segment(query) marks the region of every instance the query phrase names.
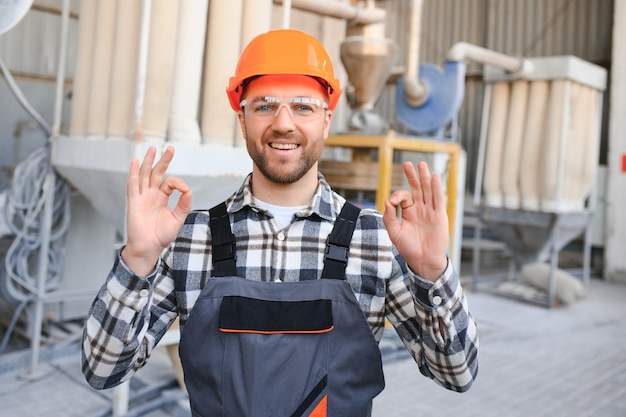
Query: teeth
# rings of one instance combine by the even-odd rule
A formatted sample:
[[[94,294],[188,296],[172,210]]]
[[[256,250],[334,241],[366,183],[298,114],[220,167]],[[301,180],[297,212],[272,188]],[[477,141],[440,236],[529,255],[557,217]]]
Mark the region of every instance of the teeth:
[[[275,143],[270,143],[270,146],[275,149],[284,150],[293,150],[297,148],[298,146],[299,145],[295,144]]]

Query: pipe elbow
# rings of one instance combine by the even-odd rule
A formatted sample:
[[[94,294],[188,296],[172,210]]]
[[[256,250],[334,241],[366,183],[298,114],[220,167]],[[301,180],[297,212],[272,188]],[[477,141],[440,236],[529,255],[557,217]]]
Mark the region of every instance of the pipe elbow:
[[[428,95],[428,86],[418,79],[406,76],[404,79],[404,83],[406,99],[407,103],[413,107],[418,107],[422,105],[427,101]]]
[[[468,51],[472,45],[466,42],[456,42],[449,50],[447,56],[447,60],[452,61],[458,62],[463,61],[468,58]]]

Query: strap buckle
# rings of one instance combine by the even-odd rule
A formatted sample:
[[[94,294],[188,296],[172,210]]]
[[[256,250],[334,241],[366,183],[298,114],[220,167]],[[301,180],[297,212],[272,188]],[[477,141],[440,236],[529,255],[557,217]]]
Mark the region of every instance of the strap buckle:
[[[349,248],[341,246],[336,245],[328,242],[326,246],[325,253],[325,259],[329,259],[345,263],[348,261],[348,256]]]

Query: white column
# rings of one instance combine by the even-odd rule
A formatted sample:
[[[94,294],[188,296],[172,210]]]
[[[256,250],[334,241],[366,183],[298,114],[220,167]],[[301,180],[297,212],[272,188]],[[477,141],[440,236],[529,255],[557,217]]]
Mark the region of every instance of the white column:
[[[626,219],[624,215],[626,204],[626,160],[626,44],[621,40],[626,39],[626,0],[614,0],[612,59],[611,77],[609,122],[607,182],[605,222],[606,240],[604,266],[604,277],[609,280],[626,282],[626,258],[625,254],[626,230]]]

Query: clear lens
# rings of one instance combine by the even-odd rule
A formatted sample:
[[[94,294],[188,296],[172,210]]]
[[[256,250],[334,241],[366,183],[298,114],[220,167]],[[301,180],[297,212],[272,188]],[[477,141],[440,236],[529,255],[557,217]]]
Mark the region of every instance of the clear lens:
[[[288,110],[293,119],[302,120],[307,120],[316,118],[323,114],[327,109],[328,105],[315,98],[309,97],[278,98],[265,96],[266,97],[259,97],[249,100],[243,100],[240,105],[247,115],[255,118],[264,119],[274,118],[278,116],[283,106]]]

